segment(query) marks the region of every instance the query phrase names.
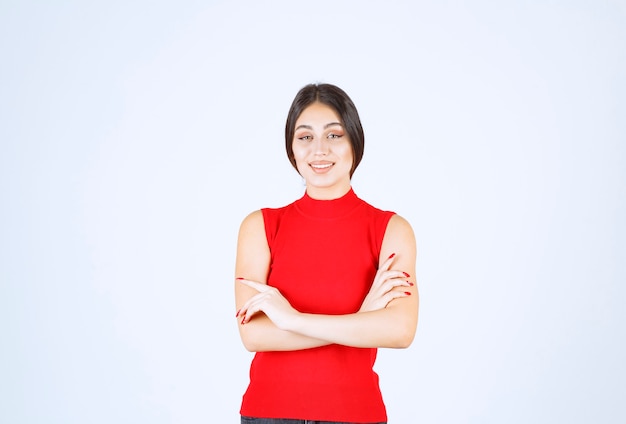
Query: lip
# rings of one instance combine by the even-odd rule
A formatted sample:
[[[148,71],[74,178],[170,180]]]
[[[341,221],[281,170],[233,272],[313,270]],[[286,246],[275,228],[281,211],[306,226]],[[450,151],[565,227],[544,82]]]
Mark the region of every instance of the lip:
[[[309,163],[310,168],[316,173],[319,174],[323,174],[327,172],[334,166],[334,162],[324,161],[315,161]]]

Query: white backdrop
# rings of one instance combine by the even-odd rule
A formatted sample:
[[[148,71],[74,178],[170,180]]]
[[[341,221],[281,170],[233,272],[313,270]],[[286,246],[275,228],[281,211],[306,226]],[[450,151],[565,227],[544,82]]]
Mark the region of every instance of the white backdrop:
[[[302,195],[302,182],[285,158],[282,126],[295,91],[309,82],[330,82],[345,88],[358,106],[366,132],[366,155],[352,182],[358,195],[378,207],[396,211],[412,222],[419,243],[418,278],[421,295],[420,323],[414,344],[407,350],[381,350],[377,366],[391,423],[625,423],[625,329],[626,231],[626,8],[623,1],[431,2],[295,1],[45,2],[8,0],[0,3],[0,422],[14,423],[235,423],[251,357],[240,344],[234,319],[233,274],[236,235],[242,218],[256,208],[283,205]]]

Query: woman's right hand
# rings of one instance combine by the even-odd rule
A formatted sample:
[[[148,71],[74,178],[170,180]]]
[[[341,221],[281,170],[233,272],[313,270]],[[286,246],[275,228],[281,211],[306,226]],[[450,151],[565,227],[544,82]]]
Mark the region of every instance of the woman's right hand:
[[[360,308],[359,312],[366,312],[384,309],[393,299],[410,296],[412,294],[408,291],[398,290],[393,290],[397,287],[407,287],[415,285],[406,279],[411,278],[406,272],[390,269],[395,256],[395,252],[381,265],[376,274],[369,292],[365,298]]]

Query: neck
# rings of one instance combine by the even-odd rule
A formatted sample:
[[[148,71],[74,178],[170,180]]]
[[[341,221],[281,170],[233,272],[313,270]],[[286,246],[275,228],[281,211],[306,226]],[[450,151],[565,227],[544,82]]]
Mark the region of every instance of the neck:
[[[306,190],[306,194],[313,199],[320,200],[331,200],[340,198],[350,191],[351,187],[349,180],[347,184],[343,184],[339,186],[327,187],[318,187],[307,185]]]

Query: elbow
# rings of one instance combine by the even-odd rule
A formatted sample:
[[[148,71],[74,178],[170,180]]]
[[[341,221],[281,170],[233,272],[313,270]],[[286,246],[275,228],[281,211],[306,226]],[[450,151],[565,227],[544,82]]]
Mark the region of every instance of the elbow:
[[[396,335],[391,342],[389,347],[396,349],[405,349],[409,347],[412,343],[414,339],[415,335],[415,329],[407,328]]]
[[[254,353],[261,351],[255,346],[247,344],[244,344],[245,349],[249,352]]]
[[[402,324],[397,326],[395,332],[390,332],[391,338],[387,347],[398,349],[405,349],[409,347],[412,343],[415,337],[417,324],[417,320],[412,318],[404,320]]]
[[[406,349],[411,345],[415,337],[418,321],[418,303],[415,307],[411,307],[408,311],[406,308],[398,308],[394,306],[387,307],[387,311],[391,311],[393,307],[393,315],[391,319],[392,324],[388,329],[392,328],[394,331],[388,331],[387,336],[388,338],[385,347],[399,349]]]
[[[268,324],[274,325],[265,317],[255,317],[244,325],[238,324],[241,341],[245,349],[250,352],[261,352],[277,349],[272,343],[271,331],[269,333],[267,328]]]
[[[243,329],[240,324],[240,337],[243,345],[246,350],[250,352],[257,352],[261,350],[261,347],[256,337],[254,337],[254,332],[246,331],[248,329]]]
[[[242,337],[241,337],[244,348],[249,352],[255,353],[256,352],[262,351],[264,350],[262,346],[259,342],[259,341],[249,335],[244,336],[242,333]]]
[[[256,345],[249,340],[242,338],[242,342],[245,349],[249,352],[257,352],[257,348]]]

